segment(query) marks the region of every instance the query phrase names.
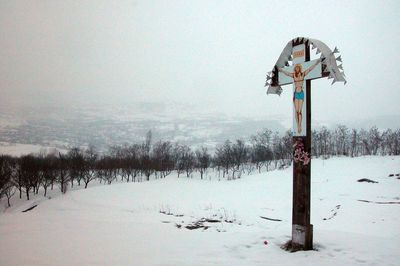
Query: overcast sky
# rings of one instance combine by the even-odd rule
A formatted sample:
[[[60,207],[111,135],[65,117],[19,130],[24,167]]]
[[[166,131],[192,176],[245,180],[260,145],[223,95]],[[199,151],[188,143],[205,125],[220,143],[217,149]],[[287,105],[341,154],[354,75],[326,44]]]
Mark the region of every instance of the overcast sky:
[[[149,101],[184,102],[195,105],[213,106],[209,109],[229,114],[259,117],[291,116],[292,106],[292,86],[285,86],[282,96],[266,95],[264,85],[266,72],[271,70],[287,42],[298,35],[322,40],[333,49],[336,45],[341,52],[348,82],[345,86],[341,83],[332,84],[328,79],[320,79],[312,82],[313,118],[317,120],[342,120],[346,118],[361,118],[400,113],[400,34],[400,1],[177,1],[44,1],[16,1],[0,0],[0,104],[28,102],[44,104],[47,98],[56,103],[70,100],[74,97],[104,100],[117,105],[127,101]]]

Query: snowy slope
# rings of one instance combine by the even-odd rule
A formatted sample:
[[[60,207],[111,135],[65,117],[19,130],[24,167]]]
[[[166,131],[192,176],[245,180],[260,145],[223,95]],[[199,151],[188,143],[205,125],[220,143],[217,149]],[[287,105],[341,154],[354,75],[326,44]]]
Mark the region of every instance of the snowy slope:
[[[314,226],[314,239],[315,251],[288,253],[279,247],[291,237],[291,218],[292,168],[247,176],[235,181],[218,180],[212,172],[207,180],[178,178],[174,174],[164,179],[147,182],[98,186],[85,190],[70,191],[65,195],[60,195],[49,200],[37,198],[39,205],[31,211],[24,213],[20,211],[32,206],[34,201],[15,201],[13,206],[0,214],[0,265],[400,265],[400,204],[378,204],[359,201],[366,200],[377,202],[400,202],[400,180],[388,175],[400,173],[400,157],[333,158],[328,160],[313,160],[312,181],[312,222]],[[208,228],[189,230],[184,226],[192,225],[202,218],[218,220],[223,222],[203,222]],[[356,182],[361,178],[369,178],[380,182],[376,184]],[[271,221],[260,218],[261,215],[283,221]]]

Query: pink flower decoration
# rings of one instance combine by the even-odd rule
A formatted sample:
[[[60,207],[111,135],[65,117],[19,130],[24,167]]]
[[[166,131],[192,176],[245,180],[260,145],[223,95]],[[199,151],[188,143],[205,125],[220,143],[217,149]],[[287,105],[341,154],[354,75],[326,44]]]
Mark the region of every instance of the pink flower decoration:
[[[303,163],[304,165],[308,165],[310,161],[310,158],[307,152],[305,152],[303,158]]]
[[[294,153],[293,157],[295,162],[303,162],[303,165],[308,165],[310,162],[311,158],[309,153],[304,151],[304,145],[302,141],[302,139],[297,139],[299,140],[296,140],[293,146],[295,150]]]

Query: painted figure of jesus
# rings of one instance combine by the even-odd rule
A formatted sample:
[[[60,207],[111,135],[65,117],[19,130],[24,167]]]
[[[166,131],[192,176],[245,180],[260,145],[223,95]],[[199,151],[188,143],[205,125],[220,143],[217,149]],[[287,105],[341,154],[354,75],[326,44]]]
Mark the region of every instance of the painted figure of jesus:
[[[294,67],[294,71],[295,72],[291,73],[279,68],[278,71],[281,72],[287,76],[293,78],[293,80],[295,87],[293,98],[294,106],[296,114],[295,115],[297,127],[297,132],[300,134],[302,131],[302,111],[304,99],[303,83],[307,74],[309,74],[321,61],[321,59],[317,59],[316,62],[303,72],[302,69],[302,65],[297,63]]]

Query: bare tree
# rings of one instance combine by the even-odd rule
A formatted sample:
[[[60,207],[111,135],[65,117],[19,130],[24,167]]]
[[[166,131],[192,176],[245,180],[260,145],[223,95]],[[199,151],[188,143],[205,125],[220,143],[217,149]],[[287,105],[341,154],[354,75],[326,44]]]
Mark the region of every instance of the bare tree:
[[[248,149],[244,141],[239,139],[240,140],[236,140],[236,143],[232,145],[232,159],[233,163],[231,168],[232,172],[232,177],[233,179],[238,178],[240,178],[242,170],[241,171],[241,166],[245,164],[246,164],[248,157]],[[234,173],[238,173],[237,177]]]
[[[126,159],[127,168],[131,174],[133,181],[136,182],[136,178],[140,172],[141,168],[140,163],[140,145],[136,144],[129,146]]]
[[[78,183],[78,186],[80,186],[81,179],[83,178],[84,172],[85,163],[84,160],[83,152],[80,148],[76,147],[72,147],[68,152],[67,157],[69,161],[69,172],[71,184],[71,187],[73,187],[75,179]]]
[[[273,155],[271,147],[271,141],[272,131],[268,129],[267,129],[263,131],[263,132],[251,137],[252,149],[251,148],[250,158],[251,162],[255,165],[258,170],[259,174],[261,172],[261,168],[265,165],[267,171],[273,159]]]
[[[376,155],[378,152],[378,150],[382,141],[381,135],[377,127],[375,126],[373,126],[369,131],[369,136],[371,151],[372,155]]]
[[[182,171],[186,172],[186,176],[189,177],[194,170],[195,162],[195,156],[193,152],[188,145],[181,145],[178,150],[178,160],[177,162],[178,178],[181,171]]]
[[[3,192],[7,199],[7,203],[8,207],[11,207],[10,201],[11,197],[15,194],[16,190],[15,186],[10,182],[4,187]],[[0,194],[0,198],[1,200],[1,196]]]
[[[151,130],[147,132],[146,136],[145,143],[142,144],[140,150],[140,167],[142,172],[145,176],[147,181],[149,181],[151,176],[155,171],[154,167],[153,162],[151,159],[151,155],[150,153],[152,144],[152,134]]]
[[[47,194],[47,190],[50,185],[54,184],[55,181],[57,176],[57,159],[55,155],[50,154],[43,158],[41,158],[40,170],[42,174],[41,183],[41,184],[44,189],[44,196],[45,198]]]
[[[19,192],[19,198],[22,199],[23,187],[23,172],[21,166],[21,158],[18,158],[16,163],[15,164],[15,174],[13,178],[13,182],[18,190]]]
[[[120,168],[121,181],[123,181],[126,179],[127,182],[129,182],[132,174],[132,171],[129,170],[131,169],[129,166],[129,147],[126,145],[118,147],[117,146],[118,151],[116,155],[116,156],[118,159],[119,168]]]
[[[336,131],[335,129],[335,134],[337,138],[336,143],[337,152],[335,153],[338,155],[347,155],[349,138],[348,137],[349,133],[349,129],[344,125],[338,125]]]
[[[330,150],[331,144],[330,146],[331,135],[330,131],[324,126],[323,126],[320,131],[319,136],[320,141],[319,146],[320,154],[324,156],[324,158],[326,158],[330,155],[332,154]]]
[[[358,151],[359,135],[357,129],[352,129],[351,135],[350,148],[350,156],[353,157],[358,155]]]
[[[175,168],[177,172],[179,179],[180,175],[184,172],[185,169],[184,168],[183,160],[182,162],[181,157],[183,146],[178,143],[175,143],[174,147],[173,145],[173,153],[172,151],[173,160],[175,163]]]
[[[141,145],[140,153],[140,167],[141,171],[145,176],[147,181],[151,180],[150,179],[150,177],[155,171],[155,170],[153,166],[153,163],[150,156],[150,152],[148,150],[147,145],[143,144],[145,145]]]
[[[202,180],[203,178],[203,176],[206,172],[210,165],[211,161],[211,157],[206,147],[201,147],[195,151],[196,161],[196,166],[200,173],[201,177]]]
[[[60,152],[59,155],[57,162],[57,168],[56,166],[57,172],[57,180],[60,186],[61,191],[64,195],[67,192],[68,184],[70,181],[70,174],[69,167],[70,169],[68,157],[64,155],[63,156]]]
[[[371,155],[371,150],[369,138],[368,132],[364,129],[361,129],[359,133],[360,138],[360,142],[359,144],[362,156],[363,155]]]
[[[393,137],[391,139],[390,143],[391,151],[392,155],[400,155],[400,129],[397,129],[397,130],[393,132]]]
[[[0,200],[4,196],[8,197],[7,198],[8,207],[12,206],[11,205],[10,203],[10,199],[15,193],[16,189],[13,182],[13,176],[15,172],[14,164],[13,160],[10,156],[0,155]]]
[[[230,140],[226,140],[223,145],[217,146],[214,158],[215,163],[220,171],[220,169],[222,169],[223,175],[224,178],[227,174],[230,181],[231,177],[229,176],[229,172],[232,167],[234,167],[233,152],[232,148],[232,144]]]
[[[18,176],[20,183],[21,188],[23,187],[25,191],[27,200],[31,199],[30,198],[30,190],[35,188],[36,182],[38,181],[39,169],[37,162],[34,156],[32,155],[24,155],[26,156],[22,156],[19,160],[19,165],[20,167],[18,172]]]
[[[160,173],[161,177],[165,177],[170,174],[174,167],[174,164],[172,152],[173,145],[169,142],[160,141],[154,144],[152,151],[152,160],[156,171]]]
[[[84,152],[84,161],[83,180],[85,184],[85,189],[87,188],[89,183],[93,180],[96,179],[96,163],[98,156],[98,155],[94,147],[95,146],[90,145]]]
[[[110,156],[102,156],[97,162],[97,168],[96,166],[97,172],[97,176],[108,184],[111,184],[116,178],[116,173],[115,175],[116,168],[116,164],[114,159]]]
[[[285,166],[287,157],[290,156],[291,159],[291,153],[289,156],[287,149],[287,143],[283,140],[285,139],[281,138],[278,132],[275,132],[273,136],[273,145],[272,143],[274,158],[275,168],[279,167],[280,168]],[[291,137],[289,141],[292,141]],[[292,148],[290,148],[290,151],[292,151]]]

